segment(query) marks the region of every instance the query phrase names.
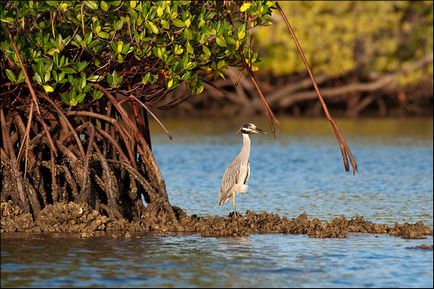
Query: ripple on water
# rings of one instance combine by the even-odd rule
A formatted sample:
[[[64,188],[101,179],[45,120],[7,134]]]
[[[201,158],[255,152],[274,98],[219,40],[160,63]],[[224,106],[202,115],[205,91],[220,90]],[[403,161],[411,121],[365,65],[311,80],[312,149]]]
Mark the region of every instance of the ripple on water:
[[[258,235],[234,238],[202,238],[197,236],[143,237],[124,241],[107,238],[99,238],[86,240],[33,238],[1,239],[1,287],[265,287],[433,287],[433,251],[406,248],[433,243],[432,237],[422,240],[405,240],[385,235],[352,234],[348,239],[316,239],[303,236],[281,235]],[[343,172],[340,153],[327,121],[313,120],[281,120],[282,133],[278,139],[254,137],[252,146],[250,192],[238,197],[237,210],[271,211],[293,218],[306,211],[310,216],[327,220],[340,215],[351,217],[358,214],[372,221],[387,224],[422,221],[432,226],[433,210],[433,165],[432,119],[407,121],[376,120],[338,121],[359,163],[359,172],[355,177]],[[171,131],[175,138],[171,143],[159,134],[154,137],[154,151],[164,177],[172,204],[180,206],[190,214],[214,215],[226,215],[232,210],[230,203],[218,208],[217,198],[220,179],[226,166],[238,152],[241,141],[239,136],[226,131],[231,126],[214,121],[208,122],[202,120],[197,122],[183,122],[183,127],[189,127],[191,132]],[[255,120],[263,129],[268,125]],[[171,124],[165,123],[170,130]]]

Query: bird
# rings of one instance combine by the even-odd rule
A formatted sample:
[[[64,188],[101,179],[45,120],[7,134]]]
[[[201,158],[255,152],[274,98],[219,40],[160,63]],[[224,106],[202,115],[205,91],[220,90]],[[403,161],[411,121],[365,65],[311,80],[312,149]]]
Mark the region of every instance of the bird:
[[[235,197],[237,193],[246,193],[248,190],[247,182],[250,176],[250,165],[249,161],[251,141],[250,140],[249,134],[266,134],[266,132],[258,128],[252,123],[246,123],[237,131],[237,135],[240,131],[244,140],[242,146],[240,153],[237,155],[226,169],[224,174],[221,180],[219,196],[219,206],[221,206],[232,198],[232,203],[234,210],[234,214],[236,214],[236,202]]]

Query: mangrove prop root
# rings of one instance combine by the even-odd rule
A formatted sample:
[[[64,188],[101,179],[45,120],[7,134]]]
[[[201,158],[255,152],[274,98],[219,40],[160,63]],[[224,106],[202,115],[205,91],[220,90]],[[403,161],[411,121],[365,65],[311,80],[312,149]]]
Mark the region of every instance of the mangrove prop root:
[[[130,102],[119,103],[113,98],[102,99],[97,103],[80,106],[75,109],[63,110],[61,103],[40,92],[35,92],[31,99],[17,98],[11,93],[3,96],[0,109],[1,134],[0,145],[1,162],[0,173],[2,178],[0,200],[13,202],[25,213],[31,214],[32,219],[36,219],[40,211],[49,206],[67,202],[83,203],[112,220],[144,221],[147,206],[156,207],[165,211],[165,219],[176,226],[178,222],[170,204],[162,177],[149,145],[150,140],[145,140],[144,135],[137,127],[137,117],[144,114],[128,114],[123,106],[131,105]]]

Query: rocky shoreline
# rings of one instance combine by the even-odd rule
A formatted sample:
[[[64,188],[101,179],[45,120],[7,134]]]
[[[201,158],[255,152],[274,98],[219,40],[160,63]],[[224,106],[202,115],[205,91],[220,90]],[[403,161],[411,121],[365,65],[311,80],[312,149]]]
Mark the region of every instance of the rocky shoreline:
[[[24,213],[19,207],[7,202],[1,202],[1,233],[19,232],[38,233],[67,233],[82,238],[91,238],[97,236],[101,233],[111,233],[113,237],[130,237],[132,233],[138,232],[165,235],[185,233],[192,234],[199,234],[203,236],[244,236],[254,234],[279,233],[284,234],[302,234],[317,238],[346,238],[352,233],[386,234],[407,239],[422,239],[433,235],[433,229],[421,222],[389,225],[383,224],[377,224],[366,220],[361,216],[357,216],[350,219],[343,217],[335,218],[327,222],[314,218],[310,219],[306,214],[302,214],[295,218],[281,217],[275,213],[247,211],[244,215],[237,212],[237,216],[232,213],[225,217],[217,216],[206,216],[188,215],[179,207],[173,207],[177,219],[173,221],[162,207],[148,205],[141,221],[130,222],[124,219],[114,221],[92,209],[87,204],[67,203],[59,203],[55,205],[48,205],[33,219],[31,213]]]

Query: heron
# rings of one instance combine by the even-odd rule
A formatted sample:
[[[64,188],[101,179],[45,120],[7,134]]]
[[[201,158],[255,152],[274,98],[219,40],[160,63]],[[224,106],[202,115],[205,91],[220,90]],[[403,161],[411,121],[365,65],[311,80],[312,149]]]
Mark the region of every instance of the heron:
[[[245,123],[237,132],[237,134],[241,132],[243,139],[242,147],[240,152],[234,159],[227,168],[221,180],[219,198],[219,205],[222,205],[232,198],[232,203],[234,210],[234,214],[236,214],[236,202],[235,197],[237,193],[246,193],[248,190],[247,182],[250,175],[250,165],[249,161],[251,140],[250,139],[249,134],[266,134],[266,132],[258,128],[253,123]]]

